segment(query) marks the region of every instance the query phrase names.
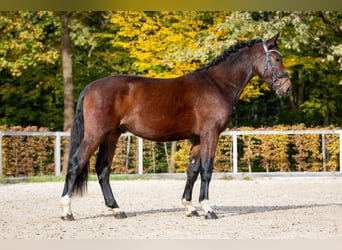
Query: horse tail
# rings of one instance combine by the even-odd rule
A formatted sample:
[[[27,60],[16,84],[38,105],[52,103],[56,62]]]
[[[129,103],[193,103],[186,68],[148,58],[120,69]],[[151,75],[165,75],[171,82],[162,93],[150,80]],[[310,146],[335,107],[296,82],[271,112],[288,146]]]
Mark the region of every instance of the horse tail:
[[[70,162],[75,160],[73,158],[79,149],[81,143],[84,136],[84,125],[83,106],[84,98],[88,91],[88,85],[81,93],[78,99],[77,103],[73,122],[71,130],[70,141],[69,157],[68,174],[74,164]],[[89,166],[89,160],[82,169],[81,173],[78,174],[74,183],[73,192],[77,195],[82,196],[87,189],[88,172]],[[80,159],[76,160],[79,162]]]

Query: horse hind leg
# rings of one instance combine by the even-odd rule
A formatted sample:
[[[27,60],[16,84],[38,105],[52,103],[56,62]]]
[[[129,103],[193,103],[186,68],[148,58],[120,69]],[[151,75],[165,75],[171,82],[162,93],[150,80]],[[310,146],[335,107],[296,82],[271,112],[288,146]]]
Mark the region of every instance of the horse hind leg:
[[[81,195],[84,191],[86,186],[88,175],[88,171],[89,159],[103,139],[103,137],[89,138],[83,138],[81,143],[75,152],[74,155],[70,156],[68,170],[65,182],[61,200],[61,206],[63,211],[61,218],[65,220],[71,221],[75,219],[71,210],[71,198],[75,192]]]
[[[118,141],[120,134],[112,134],[100,145],[99,150],[97,161],[95,166],[99,181],[104,198],[106,206],[114,213],[114,217],[120,219],[128,217],[123,211],[121,211],[116,200],[115,199],[111,188],[109,179],[110,175],[110,171],[111,165],[115,150],[117,141]]]
[[[74,219],[73,212],[72,214],[71,207],[71,197],[68,195],[63,195],[61,199],[61,206],[63,211],[62,214],[61,219],[64,220],[69,221],[73,221]]]

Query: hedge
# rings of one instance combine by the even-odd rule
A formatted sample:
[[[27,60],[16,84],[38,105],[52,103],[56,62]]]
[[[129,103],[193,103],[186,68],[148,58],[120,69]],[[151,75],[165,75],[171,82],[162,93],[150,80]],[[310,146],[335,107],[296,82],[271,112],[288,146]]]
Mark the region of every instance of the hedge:
[[[322,136],[317,134],[291,135],[242,135],[238,137],[238,150],[239,172],[312,171],[339,171],[339,136],[334,134],[325,135],[325,160],[323,164],[322,145]],[[2,141],[3,177],[37,176],[42,175],[54,175],[54,146],[55,138],[47,136],[4,136]],[[152,142],[144,139],[143,159],[144,173],[158,173],[167,172],[172,158],[175,162],[175,172],[185,172],[188,163],[191,149],[191,142],[187,140],[177,142],[177,151],[171,156],[171,143]],[[137,173],[137,137],[121,137],[118,143],[111,170],[111,174],[124,174]],[[232,140],[230,136],[220,136],[215,159],[214,172],[232,172]],[[303,125],[289,126],[279,126],[255,129],[250,127],[242,127],[237,130],[255,130],[259,131],[272,130],[288,130],[325,129],[319,127],[307,128]],[[28,127],[24,128],[19,126],[13,127],[0,126],[0,131],[36,131],[47,132],[49,128]],[[96,152],[90,161],[90,173],[95,174]],[[68,142],[69,137],[64,137],[62,145]],[[62,146],[62,155],[65,150]]]

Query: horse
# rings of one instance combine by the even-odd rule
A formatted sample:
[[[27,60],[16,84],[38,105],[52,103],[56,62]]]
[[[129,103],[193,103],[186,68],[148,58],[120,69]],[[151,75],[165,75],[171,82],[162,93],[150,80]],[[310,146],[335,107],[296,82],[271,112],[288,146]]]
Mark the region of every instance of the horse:
[[[212,176],[215,152],[220,134],[227,126],[235,104],[244,88],[253,76],[258,75],[280,97],[288,94],[291,88],[291,80],[282,63],[282,57],[277,44],[279,33],[267,40],[257,39],[246,41],[239,41],[203,66],[194,71],[179,77],[161,79],[127,75],[115,75],[96,80],[85,87],[79,97],[76,107],[70,138],[70,147],[67,174],[61,199],[62,214],[61,219],[70,221],[74,219],[71,209],[71,198],[74,193],[82,195],[86,190],[90,157],[99,149],[95,167],[105,204],[113,213],[115,218],[123,219],[127,217],[126,213],[120,209],[112,191],[109,180],[111,165],[117,142],[121,134],[128,131],[139,137],[154,141],[172,141],[189,139],[193,142],[190,160],[187,169],[187,179],[181,201],[185,208],[185,214],[189,217],[195,217],[200,215],[192,204],[192,193],[195,182],[200,174],[200,187],[199,202],[204,212],[205,219],[217,219],[218,217],[209,203],[209,186]]]

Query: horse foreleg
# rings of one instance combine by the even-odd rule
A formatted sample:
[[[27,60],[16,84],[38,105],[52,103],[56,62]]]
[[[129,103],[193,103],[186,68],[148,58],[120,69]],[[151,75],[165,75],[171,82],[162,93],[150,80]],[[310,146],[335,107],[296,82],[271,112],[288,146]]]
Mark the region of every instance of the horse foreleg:
[[[214,160],[215,153],[218,140],[218,135],[214,134],[208,135],[201,137],[201,166],[200,170],[201,180],[200,192],[199,201],[203,210],[204,210],[206,219],[217,219],[217,216],[211,207],[209,203],[209,186],[211,179],[213,170]]]
[[[192,204],[191,199],[192,201],[192,193],[194,184],[198,176],[200,168],[201,161],[199,156],[200,150],[200,145],[197,144],[199,143],[195,143],[193,147],[191,155],[189,164],[187,170],[187,179],[185,189],[182,198],[182,203],[185,207],[186,211],[186,216],[190,217],[195,216],[199,216],[198,212]]]
[[[105,201],[105,203],[114,214],[114,218],[127,218],[126,214],[122,211],[120,209],[115,199],[111,188],[109,179],[110,175],[110,170],[112,161],[114,154],[117,141],[120,135],[112,135],[104,142],[100,145],[99,150],[98,158],[95,166],[99,181]]]

